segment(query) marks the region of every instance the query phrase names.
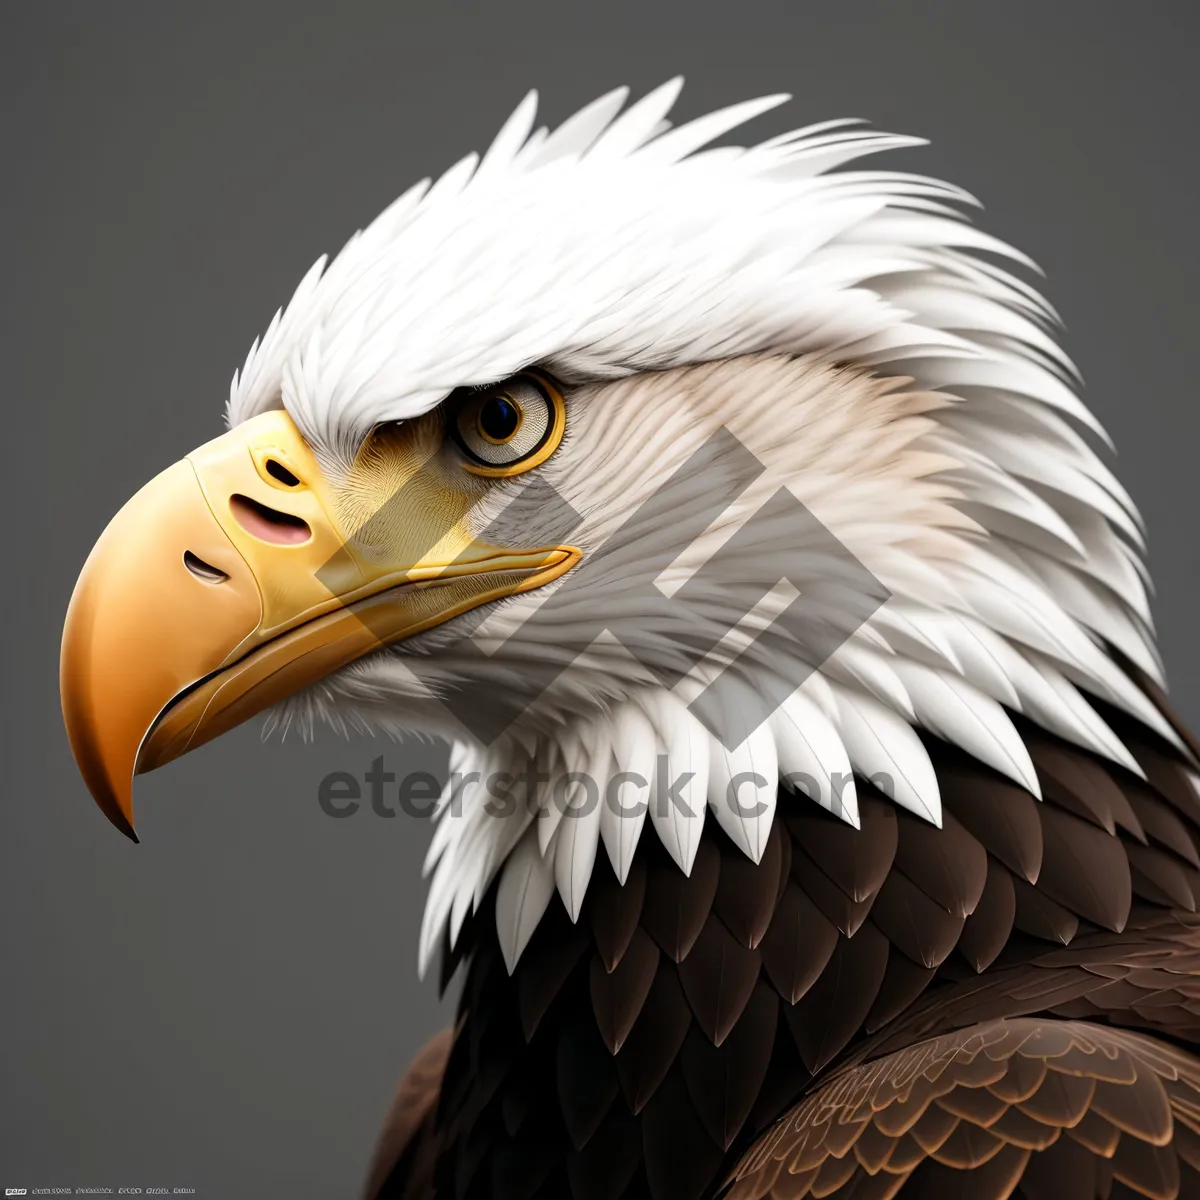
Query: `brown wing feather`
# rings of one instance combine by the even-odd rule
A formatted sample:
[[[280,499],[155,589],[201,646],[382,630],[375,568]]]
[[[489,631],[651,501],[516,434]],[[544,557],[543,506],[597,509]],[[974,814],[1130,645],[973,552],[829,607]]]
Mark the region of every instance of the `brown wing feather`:
[[[451,1030],[446,1029],[434,1036],[411,1063],[395,1094],[373,1155],[364,1192],[367,1200],[422,1200],[433,1195],[432,1172],[435,1155],[434,1137],[431,1120],[436,1104],[453,1039]]]
[[[905,1185],[904,1195],[1004,1200],[1016,1194],[1030,1200],[1092,1200],[1120,1183],[1132,1195],[1159,1200],[1195,1195],[1200,1181],[1194,1162],[1200,1116],[1200,1058],[1143,1035],[1079,1022],[1021,1019],[976,1025],[837,1073],[789,1112],[745,1154],[732,1173],[729,1200],[778,1200],[828,1196],[836,1200],[893,1194]]]

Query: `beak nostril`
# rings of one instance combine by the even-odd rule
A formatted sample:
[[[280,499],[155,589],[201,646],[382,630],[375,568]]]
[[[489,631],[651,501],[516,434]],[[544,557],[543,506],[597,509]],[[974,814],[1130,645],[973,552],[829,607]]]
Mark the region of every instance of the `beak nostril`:
[[[311,530],[306,521],[294,515],[270,507],[242,494],[233,494],[230,499],[230,507],[235,518],[245,531],[260,539],[270,543],[284,545],[297,545],[308,541],[311,537]]]
[[[209,584],[218,584],[226,582],[230,577],[227,573],[201,559],[189,550],[184,552],[183,561],[185,566],[190,573],[202,581]]]
[[[275,459],[268,459],[265,464],[265,468],[268,474],[277,481],[289,488],[299,486],[301,481],[298,477]]]

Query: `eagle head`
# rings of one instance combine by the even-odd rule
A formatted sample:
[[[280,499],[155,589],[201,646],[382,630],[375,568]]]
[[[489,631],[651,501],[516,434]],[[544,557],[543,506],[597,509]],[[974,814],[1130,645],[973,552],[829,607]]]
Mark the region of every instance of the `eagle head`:
[[[673,81],[624,110],[624,89],[598,99],[551,132],[534,126],[535,96],[521,104],[486,151],[407,191],[330,261],[316,262],[232,379],[227,432],[156,476],[112,520],[83,568],[65,623],[61,678],[65,722],[83,776],[107,817],[132,836],[131,780],[266,709],[281,727],[316,723],[447,737],[456,748],[433,842],[422,964],[457,933],[494,885],[499,940],[511,970],[556,892],[574,920],[600,853],[623,881],[642,837],[656,837],[686,874],[708,820],[757,862],[785,793],[856,824],[863,781],[935,825],[942,816],[929,739],[949,743],[1036,795],[1039,785],[1021,730],[1030,723],[1137,772],[1137,764],[1088,698],[1098,698],[1178,741],[1129,671],[1158,679],[1137,511],[1085,436],[1102,432],[1078,396],[1078,375],[1056,341],[1056,314],[1016,270],[1028,260],[963,219],[970,197],[942,181],[861,165],[867,155],[916,143],[835,120],[745,148],[710,144],[785,98],[753,100],[672,128]]]

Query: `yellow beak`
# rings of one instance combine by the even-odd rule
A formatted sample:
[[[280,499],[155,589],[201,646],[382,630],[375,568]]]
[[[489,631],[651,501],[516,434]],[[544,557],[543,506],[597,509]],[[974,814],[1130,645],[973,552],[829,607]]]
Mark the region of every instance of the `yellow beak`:
[[[89,790],[112,823],[132,838],[132,777],[180,756],[356,658],[494,599],[539,587],[567,571],[581,556],[574,547],[500,548],[472,539],[459,516],[463,499],[444,493],[415,453],[393,473],[416,498],[400,519],[384,522],[387,536],[342,528],[331,486],[289,416],[271,411],[203,446],[150,481],[115,516],[91,551],[75,587],[64,627],[60,674],[62,710],[73,753]]]

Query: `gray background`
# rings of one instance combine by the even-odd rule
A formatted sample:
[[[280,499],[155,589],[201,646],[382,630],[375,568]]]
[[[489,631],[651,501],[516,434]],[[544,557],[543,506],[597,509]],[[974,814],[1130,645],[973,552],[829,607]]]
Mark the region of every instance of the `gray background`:
[[[7,3],[0,12],[4,262],[4,472],[4,755],[0,1183],[5,1186],[194,1186],[206,1197],[332,1197],[353,1193],[392,1089],[409,1055],[448,1015],[414,973],[427,825],[408,818],[331,821],[317,810],[316,783],[331,768],[362,772],[381,748],[393,770],[440,762],[438,752],[358,743],[260,744],[258,727],[243,728],[138,783],[139,848],[117,836],[88,799],[69,758],[56,700],[60,623],[78,567],[110,514],[149,476],[219,430],[231,371],[319,251],[332,250],[414,180],[482,147],[530,85],[555,122],[617,82],[642,91],[680,70],[688,76],[682,116],[772,90],[791,90],[796,102],[758,123],[759,135],[830,116],[857,115],[934,142],[904,156],[907,167],[950,178],[986,200],[985,224],[1041,261],[1096,408],[1120,447],[1119,470],[1149,521],[1162,643],[1180,709],[1200,721],[1200,639],[1196,635],[1196,411],[1197,11],[1195,4],[889,3],[677,4],[634,9],[500,3],[455,9],[431,2],[339,6]]]

